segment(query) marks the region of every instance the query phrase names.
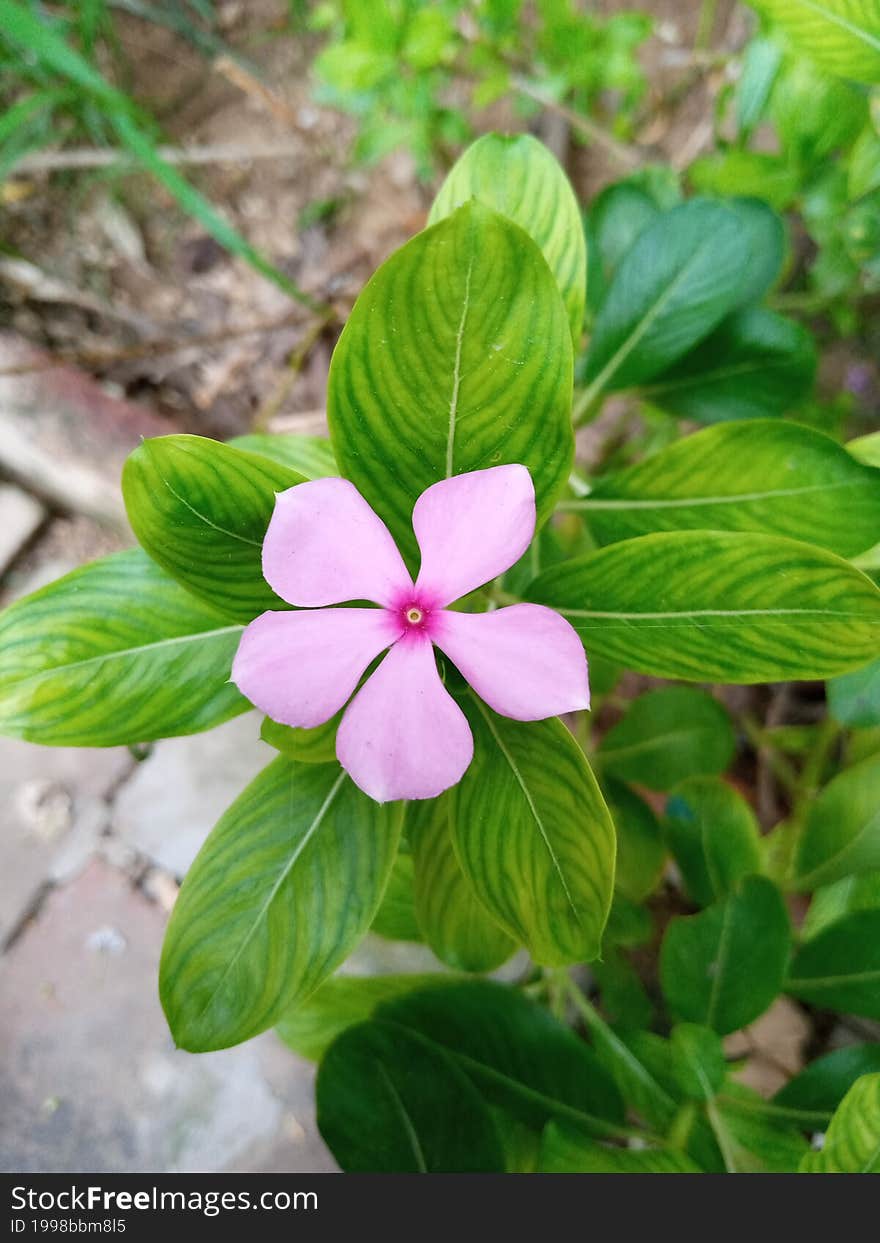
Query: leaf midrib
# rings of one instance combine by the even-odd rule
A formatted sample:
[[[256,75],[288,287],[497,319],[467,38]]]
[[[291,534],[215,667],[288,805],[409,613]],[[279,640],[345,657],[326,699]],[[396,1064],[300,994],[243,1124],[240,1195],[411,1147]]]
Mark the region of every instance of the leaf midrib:
[[[866,836],[880,825],[880,807],[873,815],[868,818],[853,837],[831,856],[805,874],[796,876],[792,883],[795,887],[806,888],[811,888],[816,884],[816,879],[858,848]],[[819,883],[830,883],[827,881]]]
[[[552,865],[561,885],[578,927],[583,928],[582,918],[569,889],[559,861],[537,809],[530,791],[513,757],[508,750],[489,715],[477,698],[473,696],[473,701],[483,717],[498,747],[509,766],[522,792],[542,840],[550,857]]]
[[[382,1062],[377,1060],[377,1066],[383,1086],[391,1099],[392,1105],[401,1122],[419,1169],[419,1173],[428,1173],[428,1167],[420,1141],[414,1124],[401,1097]]]
[[[18,679],[12,679],[9,683],[10,688],[20,688],[34,681],[80,669],[95,664],[148,652],[178,644],[210,639],[222,635],[244,631],[244,624],[232,624],[221,628],[166,638],[158,641],[127,648],[118,649],[64,664],[52,666],[26,675]]]
[[[797,487],[731,494],[648,498],[642,499],[622,497],[617,498],[587,497],[567,502],[565,508],[570,511],[577,510],[623,510],[686,509],[694,507],[736,505],[746,502],[757,502],[844,489],[871,490],[871,485],[866,480],[806,485]]]
[[[309,827],[300,839],[256,915],[232,958],[230,959],[204,1005],[193,1021],[197,1026],[214,1003],[229,975],[239,960],[267,914],[292,870],[322,823],[347,775],[343,769],[336,779]],[[293,780],[291,776],[290,783],[291,799],[293,790]]]
[[[880,53],[880,38],[875,38],[865,29],[855,25],[844,17],[811,0],[789,0],[794,4],[798,4],[823,17],[832,24],[848,32],[874,50]]]
[[[703,733],[712,734],[712,729],[708,727],[703,728],[699,727],[693,728],[686,728],[667,732],[639,742],[617,747],[600,747],[596,754],[598,759],[603,762],[640,754],[644,752],[658,749],[662,752],[669,744],[693,738]]]

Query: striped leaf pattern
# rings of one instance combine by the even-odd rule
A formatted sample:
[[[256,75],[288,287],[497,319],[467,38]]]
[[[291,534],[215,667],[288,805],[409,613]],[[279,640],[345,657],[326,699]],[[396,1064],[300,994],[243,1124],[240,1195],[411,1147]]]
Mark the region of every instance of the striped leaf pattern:
[[[686,531],[659,533],[621,542],[544,571],[527,589],[528,599],[558,609],[579,631],[588,650],[629,668],[661,677],[743,684],[828,677],[865,663],[875,655],[880,641],[880,592],[870,579],[830,552],[793,540],[755,533]]]
[[[715,330],[670,368],[659,373],[639,390],[640,396],[676,416],[710,424],[736,419],[756,419],[795,410],[812,389],[817,363],[816,349],[810,333],[801,325],[761,306],[749,306],[726,317]]]
[[[160,968],[160,998],[177,1045],[194,1052],[223,1048],[248,1039],[276,1023],[298,1000],[307,997],[344,959],[369,926],[379,904],[397,850],[402,816],[400,805],[378,805],[358,790],[337,764],[301,764],[280,755],[252,782],[216,825],[196,859],[181,890],[166,935]]]
[[[812,1151],[805,1155],[800,1163],[799,1172],[816,1173],[880,1174],[880,1073],[862,1075],[851,1087],[833,1116],[820,1151]]]
[[[576,742],[558,719],[525,723],[498,717],[474,699],[463,703],[474,737],[474,760],[452,795],[452,830],[455,849],[463,870],[479,898],[499,924],[527,948],[536,962],[551,966],[590,960],[599,955],[613,887],[615,854],[615,829],[590,767]]]
[[[404,245],[379,269],[360,295],[334,353],[329,379],[328,413],[334,450],[340,467],[389,526],[405,556],[416,565],[416,547],[410,523],[413,504],[424,489],[443,477],[505,463],[522,463],[530,470],[536,490],[539,520],[547,517],[570,469],[573,452],[571,421],[572,352],[565,312],[554,281],[538,248],[519,227],[474,201]]]
[[[576,1131],[556,1123],[549,1123],[542,1137],[538,1169],[542,1173],[668,1174],[681,1173],[701,1173],[700,1168],[683,1152],[673,1149],[657,1149],[651,1148],[636,1150],[599,1144]]]
[[[303,476],[272,460],[198,436],[176,435],[147,440],[128,457],[123,473],[123,490],[129,518],[136,537],[149,554],[188,590],[237,620],[247,621],[267,609],[287,607],[264,582],[261,565],[262,542],[274,508],[275,494],[303,481]]]
[[[540,248],[555,278],[566,308],[573,341],[577,345],[583,332],[586,276],[586,244],[578,204],[571,186],[560,164],[545,146],[530,134],[504,135],[490,132],[471,145],[453,166],[440,189],[430,212],[428,224],[436,223],[473,198],[512,220],[528,233]]]
[[[880,542],[880,470],[857,462],[847,450],[822,433],[790,423],[756,419],[744,424],[723,424],[688,437],[632,467],[598,480],[589,496],[566,506],[583,512],[597,541],[606,544],[660,531],[697,529],[750,531],[787,536],[818,545],[849,558]]]
[[[462,870],[454,851],[450,822],[450,801],[448,795],[439,799],[414,802],[409,805],[406,816],[405,830],[410,846],[414,868],[413,882],[416,916],[424,938],[439,959],[457,971],[482,972],[493,970],[510,957],[517,945],[492,918],[478,899]]]
[[[249,707],[228,678],[242,629],[183,590],[138,549],[105,557],[64,577],[8,608],[0,617],[0,733],[52,746],[106,746],[140,742],[209,729]]]
[[[597,317],[586,360],[586,376],[591,396],[641,384],[674,362],[738,305],[750,255],[749,236],[732,207],[695,198],[663,214],[645,228],[620,263]]]
[[[794,45],[828,70],[841,76],[866,83],[880,83],[880,0],[747,0],[756,10],[778,24],[790,38]]]
[[[268,458],[292,469],[308,480],[339,475],[332,447],[328,439],[319,436],[290,434],[254,434],[241,435],[227,442],[231,447]]]

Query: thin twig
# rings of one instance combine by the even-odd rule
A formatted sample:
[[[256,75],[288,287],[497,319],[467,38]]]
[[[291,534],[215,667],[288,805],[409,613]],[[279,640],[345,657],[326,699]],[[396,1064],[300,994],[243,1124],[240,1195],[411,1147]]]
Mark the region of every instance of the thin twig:
[[[579,131],[590,141],[601,147],[624,169],[628,172],[634,171],[644,163],[644,155],[634,147],[622,143],[601,126],[589,118],[547,96],[523,78],[516,76],[511,80],[516,91],[562,117],[575,129]]]
[[[159,146],[156,150],[162,160],[171,165],[205,165],[229,162],[242,162],[298,156],[302,155],[302,142],[286,139],[268,143],[235,142],[195,145],[184,147]],[[45,172],[86,170],[110,167],[139,167],[139,161],[128,153],[112,149],[72,148],[67,150],[35,152],[20,159],[13,168],[15,175],[29,175]]]

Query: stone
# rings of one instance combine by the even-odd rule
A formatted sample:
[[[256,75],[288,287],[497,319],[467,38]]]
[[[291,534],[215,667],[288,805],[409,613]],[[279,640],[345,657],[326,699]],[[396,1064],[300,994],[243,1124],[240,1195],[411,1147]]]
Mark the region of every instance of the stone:
[[[4,573],[47,518],[47,511],[39,501],[13,484],[0,483],[0,576]]]
[[[145,857],[180,879],[184,876],[211,828],[243,789],[277,753],[259,739],[260,715],[248,712],[211,731],[187,737],[159,741],[120,791],[113,810],[113,829]]]
[[[165,914],[108,864],[95,858],[75,880],[50,892],[40,911],[0,962],[0,1170],[24,1173],[279,1171],[312,1173],[336,1168],[316,1130],[313,1101],[314,1067],[289,1052],[271,1032],[236,1048],[195,1056],[174,1048],[157,996],[158,963],[165,922]]]
[[[133,763],[126,749],[45,748],[10,738],[0,738],[0,949],[14,933],[48,885],[76,874],[97,849],[111,818],[108,797]]]

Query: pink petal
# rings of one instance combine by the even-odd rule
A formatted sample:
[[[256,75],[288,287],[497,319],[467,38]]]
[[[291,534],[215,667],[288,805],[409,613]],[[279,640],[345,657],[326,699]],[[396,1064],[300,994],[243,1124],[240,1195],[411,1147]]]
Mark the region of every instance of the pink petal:
[[[537,720],[590,707],[587,661],[582,643],[568,621],[547,607],[525,603],[482,614],[468,614],[445,611],[436,616],[431,631],[435,642],[449,657],[479,696],[497,713],[518,720]]]
[[[413,513],[413,526],[421,550],[422,560],[417,585],[439,607],[449,604],[488,582],[512,566],[525,551],[533,537],[536,519],[534,488],[528,471],[522,464],[500,466],[455,476],[432,485],[417,500]]]
[[[412,589],[412,581],[388,529],[350,482],[340,478],[324,478],[299,484],[277,495],[273,514],[263,544],[262,566],[265,579],[281,598],[299,607],[314,607],[365,599],[388,606]]]
[[[424,635],[411,634],[396,643],[347,708],[337,734],[337,757],[358,786],[377,802],[405,799],[423,799],[435,797],[459,781],[473,758],[473,740],[465,716],[441,683],[431,643]]]
[[[381,609],[353,608],[290,612],[265,612],[246,627],[233,663],[231,679],[247,698],[275,721],[291,726],[310,728],[329,720],[350,698],[364,670],[375,657],[398,638],[402,628],[393,615]]]

